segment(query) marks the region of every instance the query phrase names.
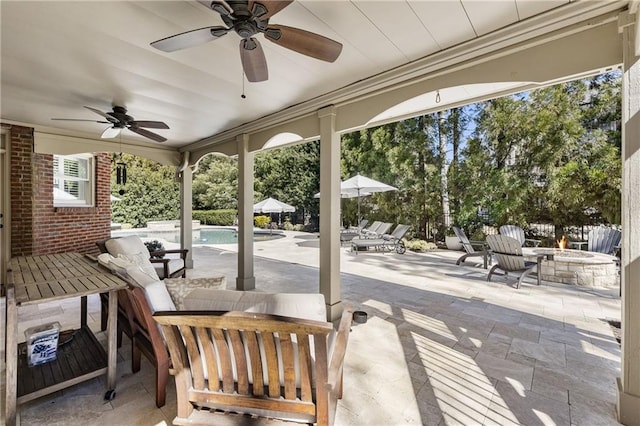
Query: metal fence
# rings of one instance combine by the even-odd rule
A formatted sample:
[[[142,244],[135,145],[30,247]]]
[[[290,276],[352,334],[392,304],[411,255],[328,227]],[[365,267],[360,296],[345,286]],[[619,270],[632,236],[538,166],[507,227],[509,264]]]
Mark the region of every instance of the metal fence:
[[[612,225],[602,218],[594,217],[590,224],[563,226],[562,232],[569,240],[576,241],[586,241],[591,230],[600,226],[609,226],[620,229],[619,225]],[[531,223],[527,226],[523,226],[528,237],[539,239],[545,241],[552,246],[556,239],[556,228],[554,224],[550,223]],[[443,233],[446,229],[444,224],[447,223],[453,225],[457,224],[453,216],[449,214],[449,221],[445,220],[446,217],[428,220],[426,226],[426,239],[434,242],[443,240]],[[497,234],[499,226],[487,225],[491,221],[488,215],[478,215],[478,223],[485,223],[482,227],[482,231],[484,235]]]

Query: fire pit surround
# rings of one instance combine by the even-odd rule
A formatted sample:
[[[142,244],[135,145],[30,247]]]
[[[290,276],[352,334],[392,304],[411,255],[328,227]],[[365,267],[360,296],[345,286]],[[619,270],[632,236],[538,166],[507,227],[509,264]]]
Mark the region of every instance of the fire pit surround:
[[[534,254],[547,256],[552,255],[552,259],[545,259],[541,264],[541,277],[543,280],[587,287],[617,287],[619,284],[617,265],[615,256],[594,252],[590,252],[571,249],[547,248],[536,248],[532,250]]]

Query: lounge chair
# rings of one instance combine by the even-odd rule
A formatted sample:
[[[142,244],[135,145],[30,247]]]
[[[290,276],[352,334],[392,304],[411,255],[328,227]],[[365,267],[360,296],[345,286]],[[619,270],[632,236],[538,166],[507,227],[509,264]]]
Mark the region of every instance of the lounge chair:
[[[537,270],[537,262],[530,262],[524,260],[521,243],[517,239],[504,235],[487,235],[487,242],[492,253],[496,260],[496,264],[490,269],[487,277],[487,281],[491,281],[491,277],[497,268],[503,271],[506,279],[509,272],[520,273],[520,276],[517,282],[516,288],[519,288],[522,280],[535,270]]]
[[[364,227],[367,225],[368,221],[367,219],[362,219],[357,227],[350,227],[345,229],[341,229],[340,234],[340,239],[341,243],[350,241],[354,238],[360,236],[363,231]]]
[[[399,254],[404,254],[406,251],[406,247],[402,239],[411,227],[407,225],[398,224],[391,234],[384,234],[378,238],[354,238],[351,242],[352,251],[355,251],[357,255],[359,250],[373,247],[377,250],[386,251],[395,251]]]
[[[528,243],[534,247],[538,247],[542,240],[530,239],[526,239],[524,231],[521,227],[514,225],[502,225],[499,229],[499,233],[502,235],[506,235],[519,241],[522,248]]]
[[[483,241],[470,241],[463,230],[454,226],[452,229],[460,241],[466,253],[456,261],[456,265],[459,265],[464,262],[468,257],[483,256],[483,261],[484,269],[487,269],[487,265],[491,263],[491,255],[487,243]],[[477,246],[479,250],[475,250]]]
[[[373,226],[367,229],[362,231],[359,238],[380,238],[390,230],[392,223],[385,222],[381,222],[375,229]]]

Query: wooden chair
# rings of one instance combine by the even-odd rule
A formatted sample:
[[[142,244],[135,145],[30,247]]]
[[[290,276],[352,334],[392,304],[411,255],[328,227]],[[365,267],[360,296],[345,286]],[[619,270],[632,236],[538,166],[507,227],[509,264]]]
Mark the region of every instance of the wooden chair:
[[[118,333],[118,347],[120,347],[123,333],[130,337],[132,350],[131,357],[133,374],[141,370],[141,354],[145,356],[155,368],[156,405],[159,409],[164,406],[166,401],[166,387],[168,382],[170,361],[169,356],[162,337],[154,320],[143,289],[129,285],[128,289],[118,291],[118,319],[117,323]],[[108,297],[100,301],[108,304]]]
[[[523,248],[528,242],[534,247],[538,247],[542,240],[530,239],[526,239],[524,231],[521,227],[514,225],[502,225],[499,229],[499,233],[502,235],[506,235],[519,241]]]
[[[487,269],[487,265],[491,263],[491,255],[486,242],[482,241],[470,241],[463,230],[458,227],[453,226],[452,229],[460,241],[466,253],[456,261],[456,265],[459,265],[464,262],[468,257],[483,256],[483,261],[484,269]],[[479,249],[475,250],[477,246]]]
[[[166,397],[166,389],[168,382],[171,361],[156,322],[154,321],[143,289],[138,287],[131,287],[126,290],[122,290],[119,296],[119,304],[126,306],[130,309],[130,325],[133,329],[132,338],[132,372],[137,373],[141,367],[141,355],[144,355],[155,368],[156,407],[160,408],[165,405]]]
[[[320,426],[333,424],[337,399],[342,397],[343,366],[352,316],[351,310],[344,310],[332,347],[329,336],[334,332],[332,323],[263,314],[236,312],[158,312],[152,317],[161,325],[173,364],[171,372],[175,377],[178,409],[174,424],[213,424],[221,419],[209,409],[257,416],[316,423]]]
[[[520,276],[517,282],[516,288],[519,288],[521,283],[525,277],[535,270],[537,270],[537,262],[529,262],[524,260],[520,241],[505,235],[487,235],[487,242],[492,253],[496,260],[496,264],[490,269],[487,277],[487,281],[491,281],[491,277],[495,270],[499,269],[503,271],[506,279],[509,272],[520,273]]]

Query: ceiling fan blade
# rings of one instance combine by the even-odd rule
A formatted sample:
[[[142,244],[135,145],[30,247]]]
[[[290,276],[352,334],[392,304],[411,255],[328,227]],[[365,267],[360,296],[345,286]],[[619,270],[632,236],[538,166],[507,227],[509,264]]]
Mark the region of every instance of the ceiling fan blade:
[[[255,82],[266,81],[268,78],[268,71],[265,56],[262,48],[258,41],[252,37],[248,39],[242,39],[240,43],[240,53],[243,69],[249,82]]]
[[[165,129],[169,129],[169,127],[166,123],[159,121],[137,121],[133,120],[135,121],[130,121],[129,124],[134,127],[150,128]]]
[[[338,57],[342,50],[342,44],[333,40],[318,34],[295,28],[282,25],[270,25],[264,32],[266,38],[271,41],[281,46],[305,55],[321,60],[329,62],[334,62]]]
[[[288,6],[294,1],[292,0],[283,0],[279,1],[273,0],[274,1],[269,0],[257,1],[250,0],[248,4],[248,9],[253,13],[255,17],[261,20],[264,20],[269,18]],[[260,9],[254,10],[255,3],[263,6]],[[261,15],[258,11],[263,9],[267,12]]]
[[[106,138],[106,139],[118,137],[120,133],[122,129],[123,128],[117,127],[109,127],[102,133],[101,138]]]
[[[222,0],[197,0],[202,4],[208,8],[213,10],[222,15],[227,16],[234,12],[230,5],[226,1]]]
[[[171,36],[155,41],[150,44],[153,47],[166,52],[171,52],[199,45],[216,39],[226,34],[230,30],[226,28],[218,26],[213,26],[189,31]]]
[[[53,118],[50,120],[59,121],[68,121],[87,122],[91,122],[105,124],[113,124],[113,123],[106,121],[95,120],[85,119],[77,119],[57,118]]]
[[[87,106],[83,106],[87,109],[107,119],[108,123],[116,123],[117,121],[115,118],[100,110]]]
[[[157,142],[163,142],[167,140],[167,139],[157,134],[147,130],[137,127],[132,126],[128,129],[138,134],[153,140]]]

